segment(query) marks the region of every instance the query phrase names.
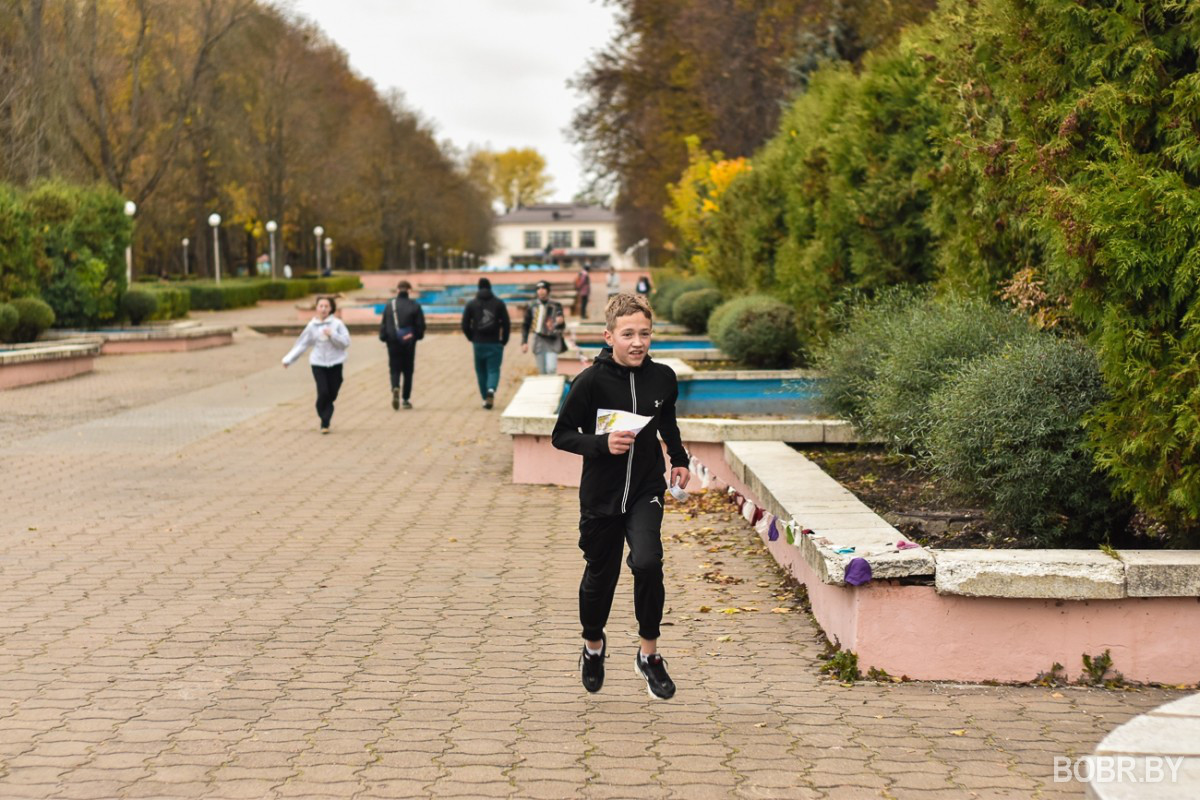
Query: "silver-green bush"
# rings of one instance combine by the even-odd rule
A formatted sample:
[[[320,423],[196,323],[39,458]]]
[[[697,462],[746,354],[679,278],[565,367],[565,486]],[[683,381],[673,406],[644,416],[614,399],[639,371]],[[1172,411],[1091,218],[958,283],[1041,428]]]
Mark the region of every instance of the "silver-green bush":
[[[931,426],[930,399],[972,360],[998,352],[1008,345],[1036,334],[1026,321],[987,303],[975,299],[938,298],[922,301],[902,309],[888,325],[889,340],[883,343],[862,407],[862,424],[867,434],[884,439],[897,451],[924,455]]]
[[[1130,518],[1127,506],[1112,499],[1111,481],[1096,470],[1092,453],[1087,449],[1083,420],[1107,396],[1095,353],[1082,343],[1044,333],[1020,338],[1001,351],[972,362],[933,396],[930,403],[932,424],[928,438],[928,462],[933,472],[959,491],[985,503],[998,521],[1024,536],[1031,536],[1044,546],[1095,544],[1122,530]]]

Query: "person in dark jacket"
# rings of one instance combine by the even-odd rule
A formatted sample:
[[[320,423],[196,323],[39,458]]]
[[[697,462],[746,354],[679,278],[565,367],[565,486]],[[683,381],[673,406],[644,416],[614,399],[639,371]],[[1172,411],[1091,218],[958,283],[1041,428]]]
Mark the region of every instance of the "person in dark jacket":
[[[522,327],[521,348],[523,353],[529,351],[529,341],[531,330],[533,334],[532,347],[539,375],[552,375],[557,373],[557,361],[559,353],[564,350],[565,315],[561,304],[549,298],[550,284],[545,281],[538,281],[536,288],[536,298],[526,307]]]
[[[479,388],[483,401],[483,408],[492,410],[496,391],[498,387],[504,348],[510,338],[510,321],[506,304],[493,294],[489,280],[485,277],[479,279],[477,296],[467,303],[462,319],[463,334],[473,343],[475,367]]]
[[[389,367],[393,409],[399,409],[402,401],[404,409],[412,409],[411,399],[416,343],[424,338],[426,326],[423,311],[419,303],[410,298],[411,284],[404,279],[397,284],[397,294],[384,308],[380,324],[379,339],[387,344],[389,359]],[[403,377],[403,390],[401,394],[401,377]]]
[[[648,355],[653,315],[645,297],[621,292],[608,301],[604,337],[607,344],[593,364],[575,377],[553,430],[552,441],[556,448],[584,456],[579,496],[581,509],[579,544],[586,563],[579,591],[579,610],[585,644],[579,660],[583,687],[593,693],[603,685],[606,638],[604,631],[619,576],[625,540],[630,543],[627,562],[634,576],[634,604],[642,645],[634,663],[652,697],[670,698],[676,690],[656,649],[665,600],[661,532],[666,469],[658,437],[660,433],[670,456],[672,484],[684,489],[689,481],[688,455],[683,446],[676,418],[677,383],[673,369],[653,362]],[[623,411],[650,418],[642,429],[597,433],[597,418],[601,411]]]

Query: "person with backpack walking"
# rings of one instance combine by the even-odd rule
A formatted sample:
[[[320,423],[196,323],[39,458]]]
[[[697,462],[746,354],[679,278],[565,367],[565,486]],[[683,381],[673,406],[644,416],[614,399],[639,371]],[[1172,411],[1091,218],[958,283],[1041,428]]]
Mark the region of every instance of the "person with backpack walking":
[[[316,410],[320,420],[320,433],[328,434],[336,400],[343,381],[343,365],[347,357],[346,351],[350,345],[350,334],[344,323],[334,315],[336,304],[332,297],[319,297],[316,303],[316,316],[309,321],[292,348],[282,359],[283,368],[288,367],[311,347],[310,363],[317,389]]]
[[[464,310],[461,325],[463,333],[473,346],[475,369],[484,409],[493,409],[498,387],[504,348],[510,338],[510,321],[506,304],[493,293],[489,279],[483,276],[478,282],[478,291],[476,297],[469,301]]]
[[[657,649],[665,599],[661,529],[666,468],[658,436],[662,436],[670,458],[671,487],[685,488],[689,480],[689,457],[682,442],[676,418],[677,382],[673,369],[650,361],[649,352],[653,313],[645,297],[621,292],[608,302],[606,312],[605,347],[592,365],[575,377],[552,432],[553,447],[583,456],[580,496],[579,542],[586,564],[579,590],[579,612],[584,644],[578,664],[584,689],[593,693],[602,688],[607,644],[605,630],[620,572],[624,543],[630,542],[627,563],[633,574],[634,607],[641,641],[634,667],[652,697],[668,700],[677,690]]]
[[[533,332],[533,350],[539,375],[556,375],[558,354],[565,350],[564,336],[565,324],[565,316],[561,304],[549,298],[550,284],[545,281],[538,281],[536,288],[536,298],[526,307],[522,328],[521,352],[528,352],[530,332]]]
[[[410,298],[411,284],[406,280],[401,280],[397,285],[397,295],[384,307],[378,338],[385,343],[388,349],[391,392],[393,409],[398,410],[402,404],[404,409],[412,409],[411,399],[416,343],[424,338],[426,326],[423,310],[418,302]],[[401,378],[403,378],[403,388],[401,391]]]

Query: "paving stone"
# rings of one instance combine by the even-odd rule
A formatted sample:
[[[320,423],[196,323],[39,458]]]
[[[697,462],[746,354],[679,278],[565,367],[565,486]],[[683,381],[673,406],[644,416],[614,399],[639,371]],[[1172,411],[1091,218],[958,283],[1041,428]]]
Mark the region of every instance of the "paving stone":
[[[653,797],[840,798],[878,797],[965,798],[961,778],[976,777],[979,792],[1027,792],[1046,778],[1053,755],[1088,752],[1119,723],[1182,695],[1157,689],[1117,693],[1069,690],[1061,701],[1042,688],[860,684],[848,690],[819,676],[820,648],[804,613],[770,614],[779,577],[754,533],[738,517],[669,508],[663,520],[668,613],[662,643],[681,691],[670,703],[651,702],[629,665],[637,640],[628,575],[622,576],[608,629],[613,649],[605,688],[595,697],[581,692],[577,674],[578,501],[575,490],[511,484],[511,451],[496,414],[478,408],[468,344],[454,336],[431,334],[419,348],[414,411],[391,411],[383,348],[356,336],[330,436],[315,432],[310,375],[276,366],[288,342],[240,332],[224,351],[101,358],[91,376],[0,393],[0,448],[19,455],[23,469],[0,482],[0,503],[11,535],[0,541],[0,672],[0,760],[20,767],[0,772],[0,797],[113,798]],[[505,357],[502,405],[529,364],[513,344]],[[901,789],[910,781],[943,781],[956,780],[950,793]],[[275,311],[265,308],[202,316],[237,320]],[[744,582],[718,585],[702,577],[714,569]],[[761,608],[727,617],[720,608]]]

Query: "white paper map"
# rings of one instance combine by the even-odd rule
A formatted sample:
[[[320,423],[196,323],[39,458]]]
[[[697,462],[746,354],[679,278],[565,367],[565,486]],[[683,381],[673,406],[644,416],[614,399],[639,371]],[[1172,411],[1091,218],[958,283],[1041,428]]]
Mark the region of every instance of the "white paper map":
[[[630,431],[637,433],[643,429],[652,421],[652,417],[643,416],[621,410],[605,409],[597,410],[595,433],[600,434],[618,431]]]

